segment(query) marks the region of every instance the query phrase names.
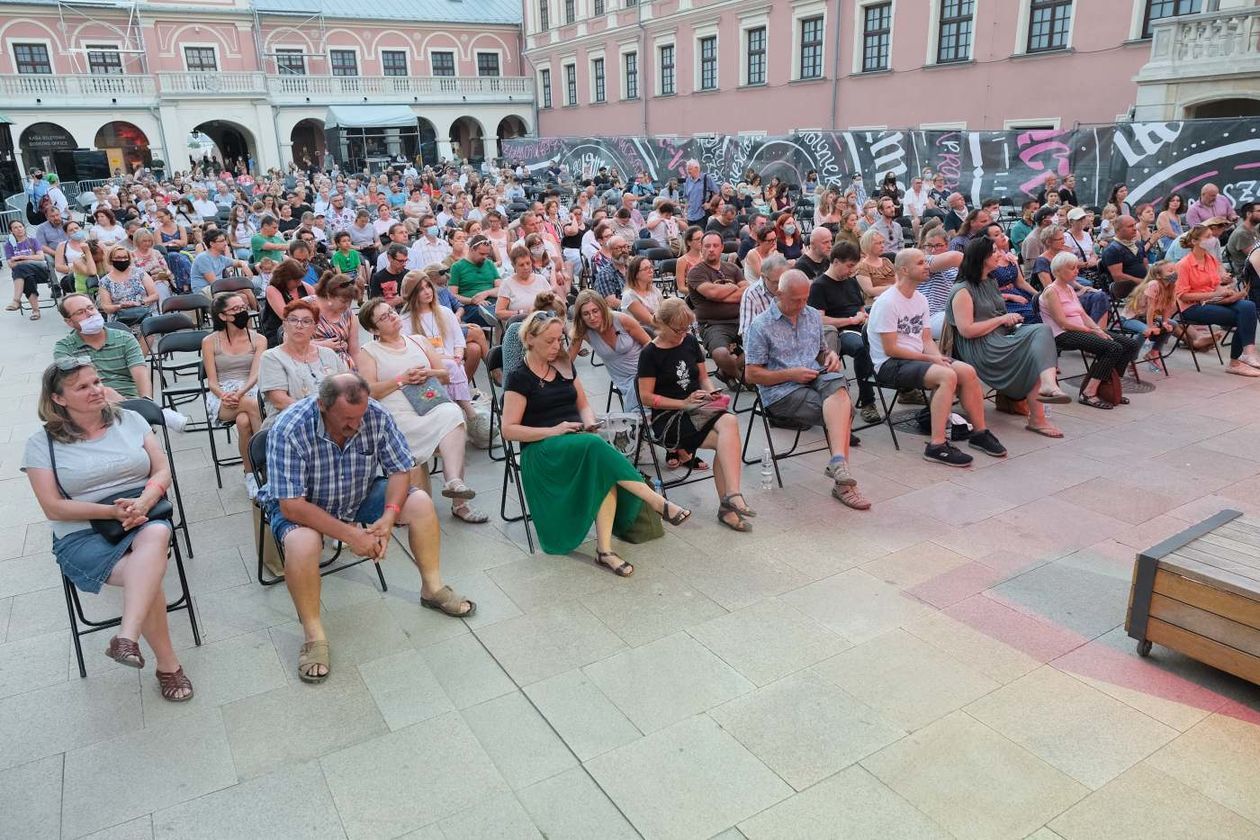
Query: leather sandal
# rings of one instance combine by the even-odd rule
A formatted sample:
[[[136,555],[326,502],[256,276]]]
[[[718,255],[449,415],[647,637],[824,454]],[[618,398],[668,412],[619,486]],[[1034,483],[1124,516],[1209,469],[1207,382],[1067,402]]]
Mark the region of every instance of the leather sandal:
[[[137,642],[120,636],[116,636],[111,639],[105,655],[124,666],[140,669],[144,667],[145,661]]]
[[[742,517],[751,518],[757,515],[755,511],[746,505],[746,500],[742,493],[736,492],[723,497],[720,500],[721,505],[737,510]],[[737,497],[741,500],[741,504],[737,506],[733,504],[732,500]]]
[[[679,526],[685,522],[691,515],[691,511],[686,509],[667,500],[665,500],[659,512],[663,519],[672,526]],[[668,512],[671,506],[677,511],[671,516]]]
[[[468,617],[474,614],[476,607],[474,602],[457,595],[449,586],[444,586],[429,598],[421,597],[420,602],[423,607],[436,610],[453,617]],[[467,610],[461,609],[467,603]]]
[[[747,520],[746,515],[739,509],[724,503],[719,508],[717,517],[719,522],[730,529],[738,532],[745,533],[752,531],[752,524]],[[729,514],[734,514],[737,520],[733,523],[724,518]]]
[[[192,698],[194,694],[192,683],[186,675],[181,665],[175,672],[171,673],[155,670],[161,694],[164,699],[170,702],[186,702]],[[188,692],[181,696],[180,691]]]
[[[330,650],[328,641],[322,639],[303,643],[299,652],[298,673],[301,680],[308,683],[323,683],[331,673],[330,664]],[[314,672],[315,666],[323,666],[325,671],[322,675]]]
[[[602,566],[620,577],[628,577],[634,573],[634,566],[621,558],[614,552],[610,552],[597,551],[596,564]],[[619,561],[618,565],[613,565],[604,562],[605,558],[614,558]]]

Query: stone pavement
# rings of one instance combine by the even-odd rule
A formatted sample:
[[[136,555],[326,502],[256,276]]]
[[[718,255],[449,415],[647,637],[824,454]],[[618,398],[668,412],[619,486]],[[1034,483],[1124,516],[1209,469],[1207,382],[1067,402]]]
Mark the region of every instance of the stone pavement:
[[[1057,442],[1023,432],[1012,416],[989,415],[1012,455],[962,472],[926,463],[913,436],[895,453],[884,429],[866,431],[853,468],[874,510],[854,513],[831,500],[820,454],[784,463],[785,489],[760,493],[756,466],[743,472],[749,502],[759,510],[752,535],[719,528],[710,483],[673,494],[696,514],[657,543],[623,548],[638,572],[626,581],[594,568],[589,557],[528,555],[520,526],[468,526],[443,515],[445,574],[480,604],[473,620],[450,620],[418,607],[418,578],[396,545],[385,564],[390,590],[382,596],[364,566],[325,580],[323,601],[334,654],[333,676],[322,687],[301,684],[294,669],[300,634],[286,591],[254,583],[250,506],[234,468],[217,490],[203,433],[177,436],[177,464],[193,528],[195,559],[186,562],[206,644],[194,649],[183,614],[171,622],[198,696],[185,706],[161,701],[152,672],[123,669],[103,657],[104,637],[87,640],[88,679],[78,678],[47,527],[18,466],[25,439],[36,427],[38,377],[63,326],[54,314],[37,325],[4,312],[0,364],[0,838],[197,838],[574,838],[578,840],[748,838],[1067,838],[1260,838],[1260,690],[1158,647],[1142,661],[1121,629],[1133,553],[1228,505],[1260,513],[1260,385],[1224,374],[1214,358],[1197,374],[1183,355],[1154,391],[1111,413],[1073,405],[1053,411],[1067,438]],[[474,453],[470,481],[487,511],[497,505],[501,467]],[[117,591],[85,599],[90,615],[118,609]],[[606,386],[600,370],[583,376],[596,395]]]

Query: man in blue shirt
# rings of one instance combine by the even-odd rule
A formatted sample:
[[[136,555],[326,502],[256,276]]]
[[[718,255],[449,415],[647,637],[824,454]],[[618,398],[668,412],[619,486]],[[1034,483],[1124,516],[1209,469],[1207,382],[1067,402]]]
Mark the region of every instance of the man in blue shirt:
[[[771,417],[803,426],[824,425],[832,456],[824,471],[834,482],[832,496],[855,510],[868,510],[872,504],[860,494],[848,465],[852,407],[839,357],[824,344],[820,312],[807,305],[811,284],[809,278],[800,270],[790,269],[780,276],[778,297],[767,310],[753,319],[744,342],[745,356],[745,381],[756,385],[765,410]]]
[[[442,583],[440,568],[440,530],[431,497],[410,484],[414,459],[407,441],[388,411],[370,397],[370,387],[358,374],[344,373],[325,378],[317,395],[296,402],[282,413],[267,437],[267,482],[257,498],[266,513],[276,542],[283,550],[285,580],[305,633],[297,671],[304,682],[322,682],[330,672],[329,647],[320,616],[320,561],[324,536],[339,540],[350,552],[378,563],[384,558],[395,525],[407,527],[410,552],[421,576],[420,605],[457,617],[473,615],[475,605]],[[407,382],[400,376],[396,389],[423,381]]]
[[[191,287],[193,292],[198,292],[211,296],[211,284],[223,277],[226,270],[234,267],[239,269],[249,277],[251,273],[248,262],[235,259],[229,251],[227,236],[223,230],[213,229],[204,234],[206,249],[193,260],[191,270]],[[249,304],[256,307],[256,300]]]
[[[689,225],[698,225],[703,229],[712,213],[709,204],[719,193],[718,187],[712,176],[707,173],[702,174],[699,162],[691,158],[686,165],[687,175],[681,186],[683,197],[686,203],[686,217]]]
[[[45,220],[45,214],[40,208],[41,201],[48,193],[50,186],[44,179],[43,167],[35,166],[29,170],[29,181],[25,190],[28,200],[28,207],[27,216],[30,223],[36,226]]]

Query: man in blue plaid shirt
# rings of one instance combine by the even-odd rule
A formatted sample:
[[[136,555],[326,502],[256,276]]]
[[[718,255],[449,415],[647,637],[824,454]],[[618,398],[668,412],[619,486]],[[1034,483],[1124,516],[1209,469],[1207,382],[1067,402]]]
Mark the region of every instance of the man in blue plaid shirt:
[[[348,373],[325,378],[317,395],[296,402],[282,413],[267,437],[267,482],[257,497],[266,512],[276,541],[283,547],[285,579],[305,634],[298,665],[299,676],[305,682],[322,682],[329,674],[330,654],[320,615],[320,560],[324,536],[338,540],[351,552],[379,563],[384,557],[394,525],[407,526],[410,550],[421,575],[421,605],[456,617],[472,615],[476,605],[442,584],[440,570],[440,534],[435,509],[428,495],[409,484],[414,460],[408,444],[387,410],[370,398],[370,387],[358,374]]]

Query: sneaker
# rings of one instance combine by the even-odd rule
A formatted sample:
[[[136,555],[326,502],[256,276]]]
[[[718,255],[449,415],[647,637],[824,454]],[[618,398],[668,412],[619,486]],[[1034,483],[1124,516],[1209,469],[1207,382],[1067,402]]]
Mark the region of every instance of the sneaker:
[[[176,432],[183,432],[190,421],[190,417],[165,407],[162,411],[165,421],[166,427],[170,430]]]
[[[881,422],[882,418],[876,405],[872,402],[860,407],[860,412],[862,419],[865,423],[872,424]]]
[[[899,391],[898,396],[898,401],[904,405],[927,405],[922,393],[919,389],[907,389]]]
[[[1007,454],[1007,450],[987,428],[986,430],[972,434],[968,440],[969,445],[973,448],[977,449],[993,457],[1005,457]]]
[[[244,483],[248,497],[252,502],[256,497],[259,490],[255,477],[252,473],[244,473]]]
[[[848,466],[847,461],[841,456],[833,457],[824,470],[824,474],[828,477],[833,479],[836,485],[856,486],[857,482],[850,472]]]
[[[966,467],[971,465],[973,461],[972,457],[947,442],[939,445],[927,444],[923,456],[925,460],[955,467]]]

